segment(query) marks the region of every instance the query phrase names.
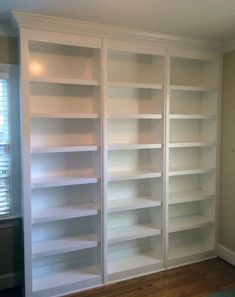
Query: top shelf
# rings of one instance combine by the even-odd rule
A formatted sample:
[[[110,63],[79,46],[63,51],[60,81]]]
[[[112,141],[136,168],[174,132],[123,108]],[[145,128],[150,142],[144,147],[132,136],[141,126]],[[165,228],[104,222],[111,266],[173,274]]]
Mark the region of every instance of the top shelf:
[[[141,83],[137,83],[119,82],[113,82],[109,81],[108,84],[109,87],[127,88],[134,88],[145,89],[149,89],[162,90],[163,88],[163,84],[159,84]]]
[[[61,84],[82,85],[85,86],[99,86],[99,84],[98,80],[86,80],[71,78],[50,77],[43,76],[45,77],[30,77],[30,82],[48,83]]]

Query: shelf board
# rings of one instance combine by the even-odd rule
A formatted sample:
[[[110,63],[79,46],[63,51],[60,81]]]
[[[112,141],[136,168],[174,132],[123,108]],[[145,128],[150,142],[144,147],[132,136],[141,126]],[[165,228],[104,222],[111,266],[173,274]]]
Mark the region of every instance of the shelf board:
[[[110,119],[162,119],[162,114],[111,114],[107,117]]]
[[[108,86],[111,87],[129,88],[146,89],[151,89],[162,90],[163,88],[163,84],[159,84],[143,83],[137,83],[119,82],[108,82]]]
[[[175,119],[196,120],[204,120],[213,119],[217,117],[213,114],[212,115],[198,114],[170,114],[169,117],[171,119]]]
[[[169,144],[169,148],[176,148],[193,147],[205,147],[215,145],[215,142],[209,141],[196,141],[194,142],[177,142],[171,143]]]
[[[200,201],[210,199],[214,196],[214,194],[200,189],[196,189],[198,190],[184,191],[172,193],[169,194],[169,203],[170,205],[175,204],[191,202],[196,201]]]
[[[98,151],[99,149],[100,148],[96,145],[54,145],[50,145],[48,146],[32,146],[31,149],[31,153],[33,154],[52,153],[73,152],[79,152],[94,151]]]
[[[93,203],[83,203],[85,204],[73,205],[69,205],[58,207],[43,209],[33,210],[32,213],[32,223],[35,224],[54,221],[62,220],[81,217],[97,215],[98,214],[98,210],[97,206]]]
[[[33,259],[55,255],[85,249],[96,247],[97,247],[99,241],[95,234],[85,234],[87,235],[73,236],[69,237],[43,241],[33,243],[32,248],[32,255]]]
[[[39,178],[32,178],[31,183],[31,189],[40,188],[54,187],[61,186],[74,185],[85,184],[96,183],[99,181],[99,177],[94,175],[83,175],[79,176],[55,176]]]
[[[182,85],[170,85],[170,89],[172,90],[187,91],[205,92],[210,91],[216,91],[217,89],[217,87],[209,86],[198,86]]]
[[[160,143],[149,143],[143,144],[145,143],[140,144],[136,143],[132,144],[125,144],[119,143],[121,144],[109,144],[108,147],[109,150],[127,150],[144,149],[160,149],[162,148],[162,144]]]
[[[208,252],[213,250],[213,248],[207,247],[209,246],[202,242],[197,242],[195,243],[187,244],[183,246],[184,245],[180,245],[179,247],[170,248],[169,251],[169,255],[168,260],[173,260],[183,258],[189,256],[198,254]]]
[[[132,180],[137,179],[153,178],[157,178],[162,176],[162,173],[154,170],[134,170],[132,171],[125,171],[111,172],[110,171],[108,180],[111,181]]]
[[[152,225],[146,225],[137,225],[112,229],[108,231],[108,243],[111,244],[118,243],[131,240],[149,237],[155,236],[161,234],[161,230]]]
[[[39,118],[45,119],[43,118],[61,119],[98,119],[98,114],[96,113],[60,113],[31,113],[31,118],[36,118],[41,119]]]
[[[132,256],[121,258],[123,259],[118,258],[118,259],[114,261],[110,261],[108,264],[108,275],[112,275],[112,274],[116,273],[133,269],[141,268],[141,267],[153,265],[162,263],[162,260],[157,259],[152,256],[153,255],[141,254],[137,254]]]
[[[197,166],[193,166],[175,167],[171,167],[169,171],[169,176],[187,175],[194,174],[199,174],[211,172],[214,168],[207,167],[205,166],[199,165]]]
[[[212,219],[203,215],[189,215],[191,216],[187,216],[172,218],[169,219],[169,233],[187,230],[194,229],[206,226],[212,223],[213,221]]]
[[[145,197],[128,198],[118,199],[113,199],[108,201],[108,212],[111,213],[119,212],[124,211],[137,209],[141,209],[153,207],[157,207],[162,205],[162,202],[158,200],[156,200],[152,197],[151,196],[147,196]]]
[[[98,86],[99,84],[98,80],[85,80],[73,78],[69,78],[51,77],[47,77],[43,76],[45,77],[32,77],[30,78],[30,82],[48,83],[63,84],[79,85],[90,86]]]
[[[88,266],[90,267],[85,267],[78,269],[77,269],[73,267],[64,271],[60,271],[51,273],[49,274],[45,274],[42,276],[33,278],[33,291],[35,292],[64,286],[75,283],[80,283],[96,279],[101,281],[101,276],[97,267],[95,266]],[[40,268],[39,268],[35,270],[40,270]],[[41,268],[44,269],[44,267]]]

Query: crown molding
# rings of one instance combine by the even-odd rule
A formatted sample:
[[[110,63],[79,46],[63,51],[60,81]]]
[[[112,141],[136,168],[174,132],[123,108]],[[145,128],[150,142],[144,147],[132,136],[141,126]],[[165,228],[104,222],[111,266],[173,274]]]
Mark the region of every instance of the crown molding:
[[[224,51],[225,53],[228,52],[235,50],[235,37],[227,39],[224,43]]]
[[[133,29],[108,25],[88,22],[72,19],[50,16],[24,12],[12,11],[13,21],[18,27],[18,29],[24,28],[41,30],[45,30],[63,33],[76,34],[85,34],[91,36],[106,38],[137,41],[155,42],[168,46],[189,48],[212,51],[222,52],[224,48],[224,44],[223,41],[206,39],[192,38],[181,36],[176,36],[151,32],[140,31]]]

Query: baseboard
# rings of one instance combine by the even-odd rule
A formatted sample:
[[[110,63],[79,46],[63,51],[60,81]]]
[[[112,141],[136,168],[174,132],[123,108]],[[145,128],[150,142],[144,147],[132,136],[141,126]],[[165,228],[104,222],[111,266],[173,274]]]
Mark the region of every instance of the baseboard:
[[[14,287],[21,286],[24,284],[24,276],[23,272],[17,272],[15,273],[8,274],[2,275],[0,275],[0,290],[6,289]]]
[[[235,252],[232,251],[224,246],[220,244],[218,244],[217,248],[218,256],[225,260],[231,264],[235,266]]]

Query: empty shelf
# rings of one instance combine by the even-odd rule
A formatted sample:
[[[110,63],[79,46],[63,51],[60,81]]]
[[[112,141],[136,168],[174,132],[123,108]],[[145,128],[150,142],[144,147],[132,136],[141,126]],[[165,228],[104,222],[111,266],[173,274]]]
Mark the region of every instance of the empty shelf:
[[[196,190],[188,191],[184,191],[172,193],[169,194],[169,204],[173,204],[184,203],[188,202],[199,201],[209,199],[213,197],[213,193],[208,192],[200,189]]]
[[[162,175],[162,173],[161,172],[157,172],[153,170],[136,170],[134,171],[128,171],[110,172],[109,175],[109,181],[113,181],[130,180],[139,179],[150,178],[161,177]]]
[[[161,234],[161,230],[152,225],[133,225],[135,226],[124,227],[108,230],[108,240],[109,244],[117,243],[131,240],[149,237],[155,236]]]
[[[33,113],[29,116],[31,116],[31,118],[47,118],[64,119],[96,119],[98,118],[98,114],[94,113],[87,114],[85,113]]]
[[[200,165],[198,166],[193,166],[175,167],[171,167],[169,171],[169,176],[186,175],[194,174],[198,174],[207,173],[213,170],[213,168],[208,167]]]
[[[31,147],[31,152],[32,154],[47,153],[51,153],[68,152],[79,152],[92,151],[96,151],[98,150],[98,146],[96,145],[58,145],[52,146],[35,146]]]
[[[197,120],[212,119],[216,117],[215,115],[211,115],[197,114],[170,114],[169,117],[171,119],[183,119],[187,120],[188,119]]]
[[[74,218],[88,216],[94,215],[98,214],[98,210],[97,206],[93,203],[83,203],[85,204],[75,205],[70,205],[52,208],[33,210],[32,215],[32,223],[41,223],[59,220],[69,219]]]
[[[190,244],[188,243],[184,245],[180,245],[179,247],[170,248],[169,251],[169,255],[168,260],[173,260],[185,257],[202,253],[211,251],[214,249],[209,247],[208,246],[207,244],[202,242],[197,242],[199,243],[192,243]]]
[[[142,83],[137,83],[121,82],[108,82],[108,86],[113,87],[127,88],[131,88],[148,89],[155,89],[162,90],[163,88],[163,84],[158,84]]]
[[[33,291],[35,292],[63,286],[75,283],[85,282],[86,281],[96,279],[101,281],[101,276],[99,271],[96,266],[89,266],[91,267],[86,267],[78,269],[75,269],[74,267],[64,271],[60,271],[49,274],[45,274],[44,276],[37,277],[33,279]],[[40,271],[40,268],[36,269]]]
[[[43,76],[45,77],[31,77],[30,80],[32,82],[49,83],[64,84],[81,85],[94,86],[98,86],[99,84],[97,80],[86,80],[69,78],[51,77],[47,77]]]
[[[138,268],[151,265],[158,264],[162,263],[162,261],[153,257],[152,255],[137,254],[137,255],[126,257],[125,257],[121,259],[120,258],[114,261],[110,261],[108,264],[108,273],[109,275],[120,272],[124,271]]]
[[[109,119],[162,119],[162,114],[111,114],[107,117],[109,117]]]
[[[83,176],[52,176],[40,178],[32,178],[31,183],[31,189],[38,188],[54,187],[58,186],[75,185],[83,184],[96,183],[97,183],[99,179],[99,177],[97,176],[87,175]]]
[[[193,142],[180,142],[170,143],[169,146],[171,148],[176,148],[193,147],[202,147],[211,146],[215,144],[215,142],[207,141],[197,141]]]
[[[213,87],[209,86],[193,86],[187,85],[189,86],[185,85],[171,85],[170,88],[171,90],[188,91],[193,91],[200,92],[198,91],[202,92],[213,91],[217,90],[217,88],[212,86]]]
[[[75,236],[64,238],[62,238],[51,240],[42,241],[33,243],[32,250],[32,254],[34,259],[36,258],[49,256],[64,253],[81,250],[82,249],[92,248],[98,246],[98,238],[94,235],[96,234],[89,234],[85,235]]]
[[[131,210],[138,209],[153,207],[161,206],[162,202],[160,201],[154,200],[154,198],[150,196],[145,196],[147,197],[128,198],[122,199],[113,199],[108,201],[108,212],[112,213],[115,212]]]
[[[192,215],[188,216],[172,218],[169,219],[169,233],[174,232],[192,229],[199,228],[207,225],[212,223],[213,221],[212,219],[206,216],[202,215]]]
[[[139,144],[123,144],[119,143],[121,144],[109,144],[108,147],[109,150],[124,150],[141,149],[158,149],[162,148],[162,144],[160,143],[149,143],[143,144],[145,143]]]

